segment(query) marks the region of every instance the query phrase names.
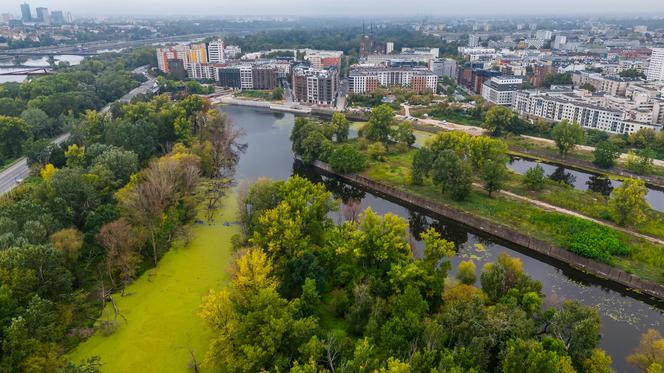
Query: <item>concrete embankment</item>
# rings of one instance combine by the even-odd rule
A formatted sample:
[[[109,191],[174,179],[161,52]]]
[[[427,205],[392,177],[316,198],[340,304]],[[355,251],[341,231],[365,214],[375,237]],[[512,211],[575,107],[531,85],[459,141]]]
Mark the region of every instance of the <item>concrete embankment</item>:
[[[300,106],[295,104],[277,104],[269,102],[263,101],[243,100],[237,99],[230,97],[221,97],[213,101],[213,103],[217,103],[230,105],[243,106],[265,109],[280,112],[285,112],[299,114],[311,114],[311,108],[305,107]]]
[[[664,300],[664,285],[640,278],[604,263],[580,256],[564,249],[480,217],[466,213],[427,198],[417,196],[399,189],[356,174],[340,174],[335,172],[325,163],[317,161],[312,165],[324,173],[341,179],[352,184],[393,200],[397,201],[401,204],[422,209],[434,215],[449,219],[485,233],[520,246],[525,249],[556,260],[577,269],[614,282],[630,290],[634,290]]]

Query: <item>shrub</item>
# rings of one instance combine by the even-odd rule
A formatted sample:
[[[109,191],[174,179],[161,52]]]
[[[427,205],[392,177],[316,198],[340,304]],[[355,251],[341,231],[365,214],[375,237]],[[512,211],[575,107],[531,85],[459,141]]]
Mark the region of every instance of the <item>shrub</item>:
[[[350,145],[346,144],[335,149],[329,158],[330,165],[334,171],[342,173],[351,173],[361,171],[366,167],[368,157]]]
[[[530,169],[524,174],[523,181],[524,186],[530,190],[534,191],[538,191],[543,189],[545,181],[544,169],[538,164],[538,165]]]
[[[367,149],[367,151],[370,157],[375,160],[379,161],[383,161],[386,151],[385,147],[382,143],[376,142],[377,143],[370,144]]]

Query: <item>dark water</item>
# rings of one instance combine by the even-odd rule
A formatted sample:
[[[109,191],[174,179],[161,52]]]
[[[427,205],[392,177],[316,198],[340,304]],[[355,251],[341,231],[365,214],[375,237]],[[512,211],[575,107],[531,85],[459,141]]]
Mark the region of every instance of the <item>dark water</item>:
[[[548,177],[553,180],[570,185],[576,189],[584,191],[589,190],[600,193],[606,196],[610,195],[612,190],[622,185],[621,181],[608,179],[597,174],[567,168],[557,165],[539,162]],[[524,174],[527,170],[536,166],[538,162],[534,160],[525,158],[513,157],[508,164],[508,168],[519,174]],[[649,187],[646,199],[654,210],[664,212],[664,191]]]
[[[455,264],[462,260],[473,259],[480,268],[485,263],[494,261],[501,252],[521,259],[525,270],[534,278],[542,282],[547,306],[555,306],[567,299],[574,299],[598,310],[602,321],[602,339],[600,344],[613,358],[615,367],[619,372],[635,370],[625,362],[625,358],[638,344],[640,335],[649,328],[654,328],[664,333],[664,304],[625,291],[617,286],[587,275],[544,257],[521,251],[519,247],[476,232],[470,228],[425,214],[413,207],[405,207],[331,178],[323,177],[314,171],[296,164],[290,149],[289,135],[294,122],[294,116],[290,114],[278,114],[248,108],[227,106],[222,108],[238,127],[244,128],[247,133],[245,140],[248,144],[247,152],[242,155],[238,167],[238,177],[249,182],[261,177],[284,179],[296,173],[324,183],[335,195],[343,200],[348,198],[361,199],[362,210],[368,207],[381,214],[392,213],[409,220],[411,233],[416,237],[428,227],[436,227],[445,238],[456,243],[458,248],[458,255],[451,260]],[[336,217],[340,222],[343,218],[340,212]],[[421,254],[421,243],[418,247],[416,254]]]

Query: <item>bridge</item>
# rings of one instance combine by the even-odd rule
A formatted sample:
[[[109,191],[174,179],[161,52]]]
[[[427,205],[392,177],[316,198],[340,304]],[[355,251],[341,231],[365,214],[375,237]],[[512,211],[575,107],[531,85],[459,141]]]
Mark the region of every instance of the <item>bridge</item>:
[[[48,68],[42,67],[38,67],[40,68],[35,68],[24,70],[22,70],[7,72],[0,73],[0,76],[21,76],[26,75],[30,76],[43,75],[47,75],[52,74],[52,71]]]

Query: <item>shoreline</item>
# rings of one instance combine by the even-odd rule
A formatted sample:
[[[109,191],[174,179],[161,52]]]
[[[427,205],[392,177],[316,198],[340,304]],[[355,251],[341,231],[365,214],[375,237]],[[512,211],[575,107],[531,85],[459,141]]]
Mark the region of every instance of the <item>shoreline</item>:
[[[349,183],[366,189],[377,194],[387,196],[403,204],[417,207],[430,213],[462,224],[524,248],[524,249],[552,259],[567,265],[575,269],[622,286],[631,291],[651,296],[660,300],[664,300],[664,285],[633,275],[604,263],[580,256],[567,250],[518,232],[513,229],[477,216],[468,213],[462,212],[438,202],[403,191],[395,187],[355,174],[342,174],[335,172],[325,163],[317,161],[311,165],[325,174],[339,178]]]

